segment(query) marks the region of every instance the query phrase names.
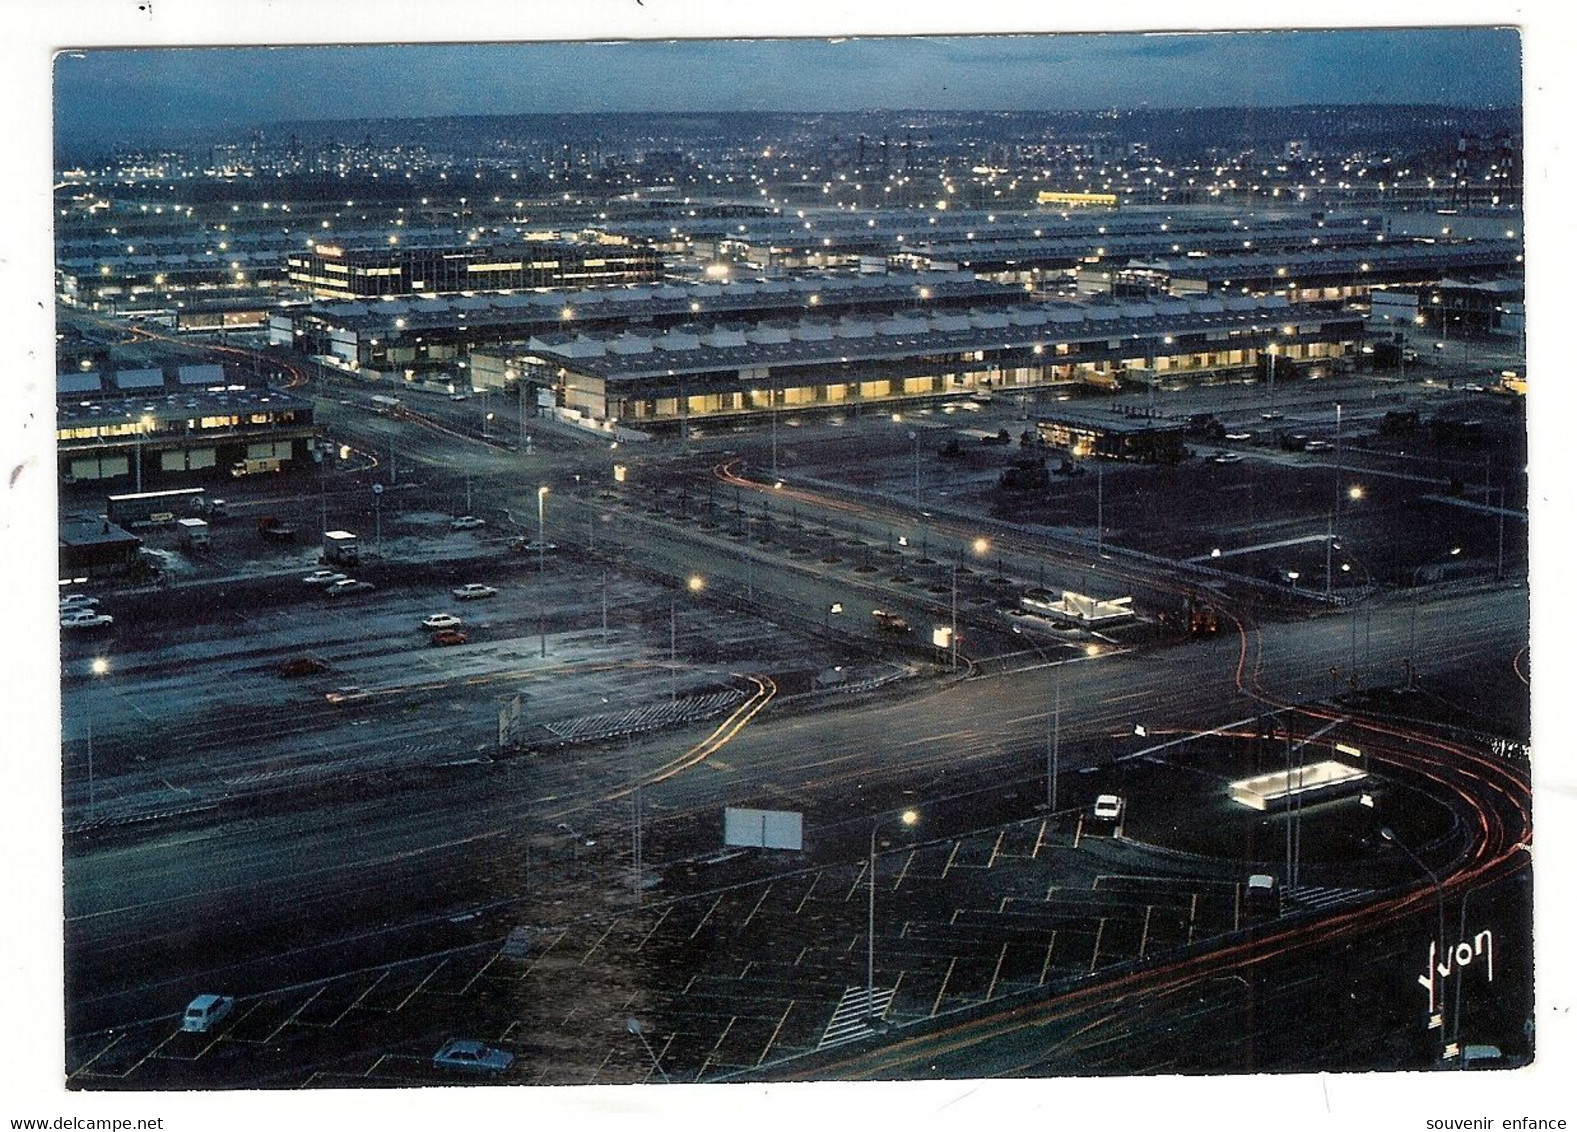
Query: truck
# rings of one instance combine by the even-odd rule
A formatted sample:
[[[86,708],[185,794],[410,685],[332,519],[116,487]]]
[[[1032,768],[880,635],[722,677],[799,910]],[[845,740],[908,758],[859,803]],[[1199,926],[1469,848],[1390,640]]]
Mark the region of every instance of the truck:
[[[230,471],[232,477],[239,478],[247,475],[282,471],[283,461],[276,457],[265,458],[247,459],[232,464]]]
[[[322,562],[331,564],[350,565],[359,562],[359,545],[355,534],[342,530],[326,531],[323,537]]]
[[[211,549],[211,542],[209,524],[202,518],[182,518],[177,520],[181,545],[190,552],[201,553]]]
[[[137,527],[168,523],[187,515],[200,516],[204,514],[205,494],[201,487],[160,491],[128,493],[107,496],[107,520],[121,527]]]

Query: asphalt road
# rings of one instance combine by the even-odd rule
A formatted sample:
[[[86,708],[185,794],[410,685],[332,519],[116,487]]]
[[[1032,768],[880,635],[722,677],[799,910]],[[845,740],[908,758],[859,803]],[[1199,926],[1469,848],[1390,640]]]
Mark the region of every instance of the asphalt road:
[[[857,700],[794,704],[767,691],[723,742],[707,743],[708,725],[553,755],[433,766],[296,798],[291,804],[70,845],[66,861],[67,1031],[73,1041],[171,1014],[200,989],[250,996],[499,937],[544,899],[590,899],[597,883],[577,876],[579,860],[617,856],[628,837],[631,783],[645,778],[647,861],[657,873],[715,849],[718,813],[725,804],[802,809],[818,852],[835,861],[859,858],[871,814],[921,802],[964,829],[1020,818],[1040,793],[1053,701],[1059,702],[1062,774],[1081,791],[1142,745],[1255,716],[1277,704],[1303,705],[1314,719],[1343,714],[1322,702],[1349,686],[1397,685],[1414,670],[1425,688],[1483,670],[1485,689],[1525,683],[1528,610],[1525,590],[1509,586],[1374,597],[1348,610],[1270,618],[1226,602],[1227,632],[1194,643],[1074,656],[1061,647],[1028,648],[988,677],[895,687]],[[858,618],[879,604],[912,613],[917,625],[951,615],[951,597],[829,562],[699,529],[700,486],[687,502],[697,518],[650,514],[572,487],[575,476],[605,475],[609,453],[549,441],[553,459],[459,438],[472,405],[435,411],[432,424],[346,416],[342,429],[380,461],[392,437],[396,458],[490,480],[477,500],[532,530],[536,479],[554,475],[549,538],[568,530],[588,555],[631,556],[643,586],[701,576],[711,584],[683,597],[686,616],[711,627],[741,626],[740,608],[784,621],[787,634],[749,631],[759,669],[840,653],[831,604]],[[1056,583],[1104,576],[1153,598],[1189,592],[1163,566],[1099,559],[1080,538],[1026,543],[1011,531],[993,535],[1018,585],[1048,566]],[[895,502],[848,503],[805,491],[795,497],[807,521],[866,524],[878,552],[882,530],[963,545],[979,525],[943,515],[922,522]],[[350,652],[404,627],[432,596],[405,596],[372,614],[325,617],[315,640]],[[957,1063],[1009,1067],[1048,1063],[1044,1051],[1022,1060],[1023,1026],[989,1018],[962,1034]],[[1179,987],[1219,976],[1214,967],[1135,988],[1167,1011],[1192,1011]],[[1010,627],[989,628],[993,613],[968,599],[969,648],[1014,649]],[[1277,984],[1291,986],[1306,948],[1347,946],[1346,927],[1299,939]],[[1514,798],[1486,810],[1484,841],[1502,849],[1518,814]],[[411,737],[454,742],[469,733],[427,713],[406,724]],[[930,1045],[912,1061],[855,1062],[828,1071],[871,1076],[940,1056]],[[1037,1035],[1071,1015],[1056,1001],[1027,1024]],[[518,613],[505,635],[529,650],[531,615]],[[1416,892],[1387,911],[1391,923],[1420,915]],[[589,629],[595,588],[581,578],[579,618]],[[1509,734],[1522,735],[1520,714],[1484,711]],[[793,637],[815,637],[818,622],[830,641],[807,651]],[[1128,1025],[1120,1011],[1100,1016],[1116,1032]],[[234,717],[267,740],[264,720]],[[209,678],[216,691],[234,672],[223,666]],[[194,658],[217,643],[190,640]],[[251,665],[245,646],[232,664]]]
[[[430,950],[454,940],[452,918],[485,904],[530,901],[530,891],[501,891],[488,885],[489,863],[519,860],[524,844],[566,820],[590,837],[618,838],[624,814],[604,799],[619,795],[634,766],[654,767],[672,757],[683,741],[665,736],[635,745],[624,760],[524,761],[453,771],[390,794],[157,836],[129,845],[88,846],[67,856],[66,873],[70,1032],[95,1030],[169,1012],[191,988],[218,982],[245,994]],[[950,779],[971,773],[1031,779],[1042,763],[1052,682],[1060,671],[1065,774],[1076,774],[1086,746],[1098,763],[1123,754],[1140,719],[1174,730],[1221,725],[1223,704],[1235,706],[1240,642],[1224,636],[1211,643],[1136,658],[1120,657],[959,683],[927,694],[811,714],[763,712],[710,762],[647,789],[654,845],[663,843],[663,822],[764,800],[815,809],[819,821],[832,825],[918,798],[948,796]],[[1500,654],[1508,667],[1526,637],[1526,608],[1516,590],[1439,600],[1418,614],[1432,627],[1455,626],[1455,632],[1420,634],[1420,671],[1462,652],[1480,659]],[[1350,644],[1344,626],[1331,621],[1262,627],[1256,634],[1260,684],[1290,699],[1319,697],[1324,669],[1308,658],[1322,649],[1339,659]],[[1370,646],[1378,664],[1398,667],[1410,636],[1411,609],[1380,618]]]

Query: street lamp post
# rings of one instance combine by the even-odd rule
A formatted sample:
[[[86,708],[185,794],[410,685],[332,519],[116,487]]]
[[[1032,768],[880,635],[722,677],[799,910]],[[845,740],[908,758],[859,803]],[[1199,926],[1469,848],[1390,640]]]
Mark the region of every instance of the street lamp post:
[[[93,755],[92,712],[90,708],[86,720],[86,753],[89,801],[89,821],[96,819],[96,799]],[[102,676],[109,670],[109,661],[102,657],[97,657],[91,662],[90,670],[94,676]]]
[[[373,483],[372,488],[375,511],[375,542],[378,554],[382,556],[381,529],[381,500],[384,489],[382,483]]]
[[[539,564],[538,587],[538,612],[540,643],[540,657],[546,657],[545,635],[545,498],[550,489],[547,485],[540,485],[537,493],[538,511],[538,552]]]
[[[144,436],[152,427],[153,419],[150,414],[145,414],[139,419],[137,431],[135,433],[135,490],[140,493],[143,489],[143,480],[142,469],[143,459],[142,448]]]
[[[913,484],[914,506],[916,513],[920,512],[919,446],[919,439],[917,430],[910,430],[908,435],[913,447]]]
[[[1447,946],[1445,931],[1444,904],[1444,889],[1436,873],[1427,866],[1406,843],[1400,840],[1390,828],[1384,826],[1378,831],[1383,839],[1398,846],[1428,878],[1435,892],[1437,911],[1437,928],[1438,954],[1443,955]],[[1445,1056],[1446,1037],[1443,996],[1439,1001],[1435,997],[1434,974],[1432,970],[1429,984],[1430,998],[1430,1017],[1429,1028],[1438,1028],[1441,1032],[1442,1060]]]
[[[951,670],[956,673],[958,662],[957,588],[957,578],[958,566],[956,562],[951,569],[951,614],[949,638],[951,653]]]
[[[1415,568],[1412,576],[1410,612],[1409,643],[1407,662],[1407,690],[1412,691],[1416,676],[1416,657],[1418,598],[1418,590],[1421,584],[1422,571],[1439,564],[1426,563]],[[1448,557],[1460,556],[1461,546],[1451,548]]]
[[[1054,680],[1054,701],[1052,717],[1052,731],[1048,751],[1047,802],[1048,813],[1055,813],[1057,800],[1057,783],[1060,741],[1060,722],[1062,674],[1063,664],[1056,665]]]
[[[1097,479],[1097,555],[1102,554],[1104,521],[1103,477],[1102,466],[1097,453],[1096,457]]]
[[[874,995],[875,931],[874,925],[876,886],[876,861],[877,835],[884,821],[894,816],[905,826],[912,826],[918,819],[918,814],[912,810],[905,810],[898,814],[878,816],[873,822],[871,831],[867,866],[868,876],[868,897],[867,1016],[873,1030],[879,1021],[876,1013]]]

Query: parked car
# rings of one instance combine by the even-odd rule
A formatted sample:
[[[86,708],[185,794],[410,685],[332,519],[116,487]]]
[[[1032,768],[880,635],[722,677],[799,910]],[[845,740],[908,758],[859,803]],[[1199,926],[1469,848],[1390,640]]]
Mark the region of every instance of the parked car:
[[[486,521],[476,516],[467,515],[458,517],[452,521],[451,528],[456,531],[481,528],[486,526]]]
[[[186,1032],[206,1033],[233,1010],[235,1000],[231,997],[208,994],[202,994],[193,999],[187,1007],[182,1017],[182,1030]]]
[[[430,638],[432,644],[440,646],[464,645],[468,639],[466,633],[458,629],[444,629],[433,633]]]
[[[1266,913],[1275,911],[1278,903],[1275,878],[1267,874],[1255,874],[1248,877],[1244,890],[1245,907],[1252,913]]]
[[[1270,410],[1260,414],[1262,420],[1273,421],[1284,419],[1284,413],[1279,410]]]
[[[1305,446],[1305,451],[1312,452],[1327,451],[1333,448],[1332,443],[1327,441],[1315,439],[1310,439]]]
[[[481,1042],[467,1039],[454,1039],[445,1043],[434,1056],[433,1063],[436,1067],[487,1073],[501,1073],[513,1063],[514,1055],[508,1051],[488,1046]]]
[[[1225,451],[1221,451],[1214,454],[1210,457],[1211,461],[1220,464],[1233,464],[1242,461],[1243,457],[1239,454]]]
[[[1223,438],[1228,441],[1235,442],[1245,442],[1253,439],[1253,434],[1249,432],[1235,432],[1233,433],[1226,433]]]
[[[347,575],[327,569],[319,569],[302,578],[303,584],[310,586],[320,586],[324,587],[347,580]]]
[[[326,694],[325,698],[329,703],[336,704],[356,701],[366,698],[367,693],[361,686],[349,685],[334,689]]]
[[[98,598],[82,594],[70,594],[62,596],[59,600],[59,609],[61,613],[77,610],[90,609],[97,605]]]
[[[468,400],[468,395],[463,393],[454,393],[449,395],[449,400],[452,402],[463,402]]]
[[[350,578],[346,578],[329,585],[324,592],[330,598],[371,591],[377,588],[371,583]]]
[[[510,541],[509,548],[512,552],[537,554],[542,553],[550,553],[557,550],[556,544],[549,542],[544,542],[519,536]]]
[[[453,596],[459,600],[470,600],[491,597],[496,595],[498,591],[494,588],[486,585],[475,583],[470,583],[456,588],[451,591]]]
[[[281,677],[290,678],[319,674],[328,670],[329,666],[327,662],[319,658],[307,657],[295,657],[286,660],[279,665],[278,672]]]
[[[1097,798],[1093,808],[1094,816],[1098,819],[1106,821],[1116,821],[1122,814],[1124,803],[1121,797],[1110,794],[1102,794]]]
[[[113,624],[114,618],[108,614],[99,613],[90,608],[84,608],[67,611],[60,616],[60,625],[63,630],[90,629],[107,627]]]
[[[449,613],[436,613],[422,620],[421,627],[427,630],[439,630],[460,628],[463,623],[461,618]]]
[[[874,625],[880,631],[900,635],[910,633],[910,627],[907,621],[900,616],[891,612],[873,608],[871,615]]]

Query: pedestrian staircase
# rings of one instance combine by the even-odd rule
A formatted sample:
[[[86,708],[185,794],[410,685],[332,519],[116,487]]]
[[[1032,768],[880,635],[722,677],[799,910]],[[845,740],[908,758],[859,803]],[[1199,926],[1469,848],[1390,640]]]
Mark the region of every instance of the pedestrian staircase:
[[[882,1020],[894,997],[894,988],[877,988],[872,997],[864,987],[846,989],[816,1049],[822,1050],[865,1038],[876,1032],[872,1025],[872,1018]]]
[[[1300,886],[1293,891],[1284,893],[1285,901],[1301,910],[1324,910],[1362,902],[1373,895],[1372,889],[1317,886]]]
[[[545,724],[547,730],[564,742],[579,742],[618,737],[704,719],[722,712],[744,698],[743,693],[735,688],[701,696],[680,698],[677,702],[662,702],[623,712],[584,716]]]

